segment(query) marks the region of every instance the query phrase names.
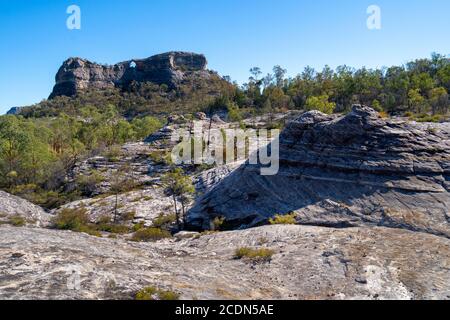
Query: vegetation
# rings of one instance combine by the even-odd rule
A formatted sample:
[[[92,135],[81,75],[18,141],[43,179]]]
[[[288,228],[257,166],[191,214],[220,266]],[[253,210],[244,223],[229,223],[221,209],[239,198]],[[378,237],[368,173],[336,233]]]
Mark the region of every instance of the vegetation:
[[[105,232],[115,234],[127,234],[133,231],[131,228],[125,225],[112,222],[110,218],[107,216],[102,217],[97,223],[91,223],[86,210],[87,209],[81,208],[70,209],[66,208],[61,210],[53,220],[53,224],[54,228],[62,230],[70,230],[76,232],[81,232],[96,236],[101,236],[101,232]]]
[[[296,216],[293,212],[292,214],[284,215],[274,215],[276,216],[272,219],[269,219],[269,223],[273,225],[292,225],[297,223],[296,220]]]
[[[136,300],[179,300],[179,294],[176,293],[172,291],[167,291],[158,289],[154,287],[146,287],[138,292],[136,295]]]
[[[13,226],[20,227],[26,225],[27,221],[22,217],[18,215],[14,215],[16,216],[12,216],[8,219],[8,223],[12,225]]]
[[[53,220],[53,224],[56,229],[65,230],[70,230],[76,232],[80,232],[95,236],[101,236],[100,232],[96,229],[94,225],[90,223],[89,218],[85,209],[83,208],[79,208],[75,209],[65,209],[61,210],[58,214]]]
[[[188,201],[190,201],[189,196],[195,193],[195,188],[193,185],[191,178],[184,173],[183,169],[179,168],[176,168],[171,171],[167,173],[162,177],[162,181],[165,187],[166,194],[172,197],[174,206],[174,210],[178,227],[181,230],[185,222],[186,206]],[[181,205],[181,210],[177,207],[179,202]]]
[[[275,66],[272,72],[264,76],[259,68],[251,68],[249,81],[241,86],[213,76],[210,80],[191,81],[181,85],[177,90],[149,83],[135,83],[125,92],[118,89],[89,90],[74,97],[58,97],[24,109],[20,116],[0,116],[0,188],[49,209],[80,198],[90,196],[95,185],[102,181],[102,173],[93,171],[88,175],[77,177],[75,186],[68,187],[66,178],[77,162],[92,156],[102,155],[115,162],[120,156],[120,145],[128,141],[141,140],[162,127],[167,116],[173,113],[184,115],[204,110],[209,116],[218,111],[226,111],[230,120],[240,122],[243,127],[242,119],[260,114],[268,114],[269,127],[279,127],[279,123],[272,123],[274,112],[293,110],[318,110],[327,113],[348,111],[352,104],[359,103],[371,106],[385,116],[395,114],[404,115],[421,122],[438,122],[449,116],[450,59],[435,53],[429,59],[419,59],[400,66],[378,69],[355,69],[342,65],[333,70],[327,66],[319,72],[307,66],[301,74],[294,77],[286,77],[287,71],[279,66]],[[182,226],[185,206],[193,189],[183,177],[183,172],[174,171],[165,176],[166,188],[173,197],[178,224]],[[149,155],[157,163],[171,165],[167,154],[156,154]],[[116,189],[114,195],[123,191]]]
[[[82,107],[78,109],[78,115],[70,116],[61,112],[57,118],[30,118],[9,115],[0,117],[0,188],[48,208],[55,208],[68,201],[72,201],[82,196],[89,196],[94,188],[103,178],[100,172],[92,171],[89,175],[76,177],[77,188],[70,192],[65,189],[66,176],[77,162],[89,156],[97,154],[107,154],[109,158],[114,158],[117,151],[116,145],[145,138],[148,134],[157,130],[163,125],[157,118],[147,117],[128,121],[122,118],[114,106],[105,106],[102,112],[92,107]]]
[[[150,228],[142,228],[136,231],[133,235],[131,240],[137,242],[144,242],[157,241],[166,238],[170,238],[171,236],[170,232],[167,231],[160,228],[156,228],[152,227]]]
[[[236,249],[234,257],[237,259],[247,259],[253,262],[267,262],[271,261],[271,259],[274,253],[274,251],[266,248],[257,249],[253,249],[248,247],[241,247],[241,248]]]

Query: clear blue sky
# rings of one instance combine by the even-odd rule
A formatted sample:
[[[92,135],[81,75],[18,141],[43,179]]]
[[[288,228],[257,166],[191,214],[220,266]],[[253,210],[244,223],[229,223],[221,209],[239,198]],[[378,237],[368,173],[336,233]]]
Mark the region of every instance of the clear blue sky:
[[[0,115],[10,107],[35,103],[47,97],[54,84],[54,76],[62,62],[70,56],[79,56],[98,62],[111,64],[133,58],[142,58],[170,50],[183,50],[204,53],[209,61],[209,67],[242,83],[248,76],[248,70],[253,66],[259,66],[267,74],[275,64],[279,64],[288,69],[290,76],[299,73],[308,64],[320,70],[325,64],[335,67],[342,64],[358,67],[364,66],[377,67],[401,64],[411,59],[430,56],[431,52],[450,54],[450,1],[446,0],[205,0],[70,0],[0,0]],[[366,27],[367,7],[373,3],[382,9],[382,30],[372,31]],[[82,30],[71,30],[66,29],[67,7],[73,4],[79,5],[82,13]]]

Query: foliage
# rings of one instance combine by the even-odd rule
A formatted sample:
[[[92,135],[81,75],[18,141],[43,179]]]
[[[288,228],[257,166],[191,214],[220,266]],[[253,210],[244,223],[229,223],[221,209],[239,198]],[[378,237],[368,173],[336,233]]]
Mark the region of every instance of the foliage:
[[[154,287],[146,287],[138,292],[136,295],[136,300],[179,300],[179,294],[176,293],[172,291],[167,291],[158,289]]]
[[[329,102],[329,96],[327,95],[323,95],[316,97],[317,96],[309,97],[307,100],[305,105],[305,109],[308,110],[317,110],[324,113],[329,114],[333,113],[335,107],[335,103],[333,102]]]
[[[243,247],[236,249],[234,256],[237,259],[247,259],[254,262],[267,262],[271,261],[271,259],[274,253],[274,251],[266,248],[254,249],[247,247]]]
[[[273,219],[269,219],[269,223],[273,225],[292,225],[297,223],[296,220],[296,216],[293,212],[292,214],[284,215],[278,215],[277,213]]]
[[[157,241],[166,238],[170,238],[171,236],[170,232],[167,231],[159,228],[155,228],[154,227],[150,228],[142,228],[136,231],[133,235],[131,240],[133,241],[140,242],[144,242]]]
[[[183,169],[179,168],[175,168],[169,172],[164,175],[161,180],[165,188],[166,194],[172,197],[174,205],[174,209],[176,217],[176,221],[179,229],[181,229],[184,222],[186,212],[186,206],[188,201],[190,201],[189,195],[195,194],[195,188],[190,177],[184,173]],[[182,203],[181,204],[181,213],[178,207],[178,202]]]
[[[8,223],[14,226],[19,227],[26,225],[27,222],[26,219],[18,215],[14,215],[16,216],[12,216],[8,219]]]

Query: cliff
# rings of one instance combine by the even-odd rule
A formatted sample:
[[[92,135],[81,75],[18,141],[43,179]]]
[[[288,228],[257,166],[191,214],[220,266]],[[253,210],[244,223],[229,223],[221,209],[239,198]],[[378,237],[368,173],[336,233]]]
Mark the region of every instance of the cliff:
[[[261,176],[259,166],[245,164],[228,176],[212,190],[199,199],[196,206],[188,213],[187,221],[191,229],[209,229],[211,221],[216,217],[225,217],[224,229],[244,228],[264,224],[276,214],[294,213],[297,223],[301,224],[333,227],[382,226],[412,230],[450,237],[450,127],[448,123],[438,124],[423,124],[382,118],[373,110],[367,107],[355,106],[352,112],[344,116],[326,115],[316,111],[305,113],[290,123],[280,136],[280,172],[274,176]]]
[[[79,92],[88,89],[104,89],[117,87],[123,89],[127,89],[132,82],[151,82],[159,85],[165,84],[170,88],[175,88],[184,81],[194,78],[209,78],[212,72],[206,70],[207,62],[205,56],[199,54],[183,52],[169,52],[150,57],[146,59],[125,61],[111,66],[100,65],[81,58],[70,58],[63,63],[58,72],[55,79],[56,83],[52,92],[49,98],[51,99],[57,96],[74,96]]]

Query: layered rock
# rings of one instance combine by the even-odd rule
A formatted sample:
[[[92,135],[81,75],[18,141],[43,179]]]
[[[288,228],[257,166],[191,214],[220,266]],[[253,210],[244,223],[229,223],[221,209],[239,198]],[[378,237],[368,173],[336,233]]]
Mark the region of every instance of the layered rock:
[[[280,172],[274,176],[260,176],[260,166],[245,164],[228,176],[212,190],[199,199],[196,206],[189,212],[187,219],[190,229],[209,229],[211,221],[216,217],[225,217],[224,229],[252,227],[265,223],[276,214],[294,213],[298,223],[334,227],[346,227],[366,225],[402,228],[450,237],[450,124],[421,124],[381,118],[378,113],[367,107],[355,106],[350,114],[343,116],[330,116],[314,111],[303,114],[289,124],[280,137]]]
[[[11,223],[9,222],[31,225],[42,227],[49,225],[51,219],[51,215],[47,213],[41,208],[25,200],[2,191],[0,191],[0,223]]]
[[[81,58],[71,58],[65,61],[59,70],[56,76],[56,84],[50,96],[50,99],[58,96],[71,96],[75,95],[79,92],[88,89],[104,89],[117,87],[127,89],[132,82],[151,82],[159,85],[165,84],[170,88],[174,88],[187,78],[209,78],[212,73],[206,70],[207,60],[203,55],[185,52],[170,52],[143,59],[133,60],[121,62],[112,66],[100,65]]]
[[[436,236],[386,228],[356,228],[339,230],[327,228],[304,226],[269,226],[242,231],[224,232],[184,239],[180,237],[155,243],[136,243],[115,239],[97,238],[78,233],[43,229],[15,228],[0,225],[0,299],[132,299],[137,291],[147,286],[173,291],[180,294],[182,299],[410,299],[450,299],[450,275],[448,271],[450,258],[449,239]],[[238,247],[267,248],[274,252],[270,262],[258,263],[233,258]]]

